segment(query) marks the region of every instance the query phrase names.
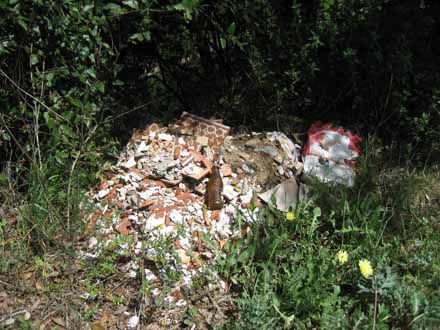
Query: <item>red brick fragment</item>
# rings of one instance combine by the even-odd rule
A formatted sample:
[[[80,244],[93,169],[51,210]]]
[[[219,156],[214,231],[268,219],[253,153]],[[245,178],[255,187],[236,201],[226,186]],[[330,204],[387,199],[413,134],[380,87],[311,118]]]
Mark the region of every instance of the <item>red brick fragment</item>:
[[[228,177],[232,175],[232,170],[230,165],[229,164],[226,164],[222,165],[220,170],[223,176],[224,177]]]
[[[163,182],[158,180],[154,180],[146,178],[145,179],[144,177],[143,182],[149,185],[154,185],[164,188],[166,187],[166,184]]]
[[[208,215],[208,212],[206,208],[202,208],[202,210],[204,221],[207,227],[211,227],[211,221]]]
[[[148,136],[151,133],[159,131],[160,127],[157,123],[154,123],[152,124],[147,128],[143,131],[143,134]]]
[[[241,234],[242,238],[246,238],[248,233],[250,230],[250,228],[248,224],[244,224],[241,228]]]
[[[124,218],[123,220],[119,222],[116,226],[116,230],[122,235],[128,235],[129,233],[129,228],[131,225],[130,219],[129,221],[128,218]]]
[[[203,158],[202,162],[205,167],[210,170],[211,170],[213,164],[212,163],[209,159],[205,158]]]
[[[211,216],[211,220],[215,221],[220,219],[220,210],[214,210],[213,212],[212,210]]]
[[[166,185],[164,186],[170,187],[178,185],[182,180],[170,180],[162,179],[161,182],[162,182]]]
[[[143,210],[148,208],[155,203],[155,201],[151,199],[147,199],[147,200],[141,202],[138,209]]]
[[[199,181],[201,180],[210,173],[210,170],[208,169],[204,169],[195,174],[190,175],[184,174],[186,176],[190,178],[196,180],[194,181]]]
[[[96,224],[101,214],[101,212],[100,210],[96,210],[90,217],[90,219],[85,229],[85,232],[88,233],[91,231]]]
[[[200,152],[196,151],[190,151],[190,155],[193,156],[193,161],[195,162],[199,162],[203,160],[204,158],[202,154]]]
[[[118,192],[117,193],[117,188],[115,185],[110,192],[110,193],[106,195],[103,199],[103,200],[107,201],[114,200],[116,199]]]
[[[221,240],[220,239],[219,244],[220,249],[223,249],[224,245],[227,243],[227,239],[223,239],[225,240]]]
[[[176,198],[183,200],[196,200],[197,197],[194,194],[186,192],[183,192],[179,194],[176,194]]]
[[[171,219],[167,214],[165,217],[165,225],[168,226],[172,225]]]

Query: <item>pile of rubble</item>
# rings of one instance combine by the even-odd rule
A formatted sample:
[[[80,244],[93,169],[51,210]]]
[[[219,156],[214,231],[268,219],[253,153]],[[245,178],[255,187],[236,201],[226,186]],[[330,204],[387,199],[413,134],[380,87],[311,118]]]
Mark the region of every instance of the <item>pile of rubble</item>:
[[[313,125],[309,132],[309,140],[303,152],[305,163],[301,162],[300,146],[294,143],[282,133],[278,132],[244,134],[228,136],[230,129],[217,120],[209,120],[184,112],[179,121],[166,128],[153,123],[147,129],[135,131],[126,148],[115,165],[108,171],[106,180],[90,195],[97,209],[89,219],[88,234],[94,233],[83,252],[85,258],[97,259],[110,245],[122,255],[130,255],[124,262],[118,262],[117,268],[129,278],[140,278],[147,282],[150,296],[143,304],[151,303],[160,300],[170,307],[181,308],[189,305],[192,296],[191,284],[196,276],[203,276],[209,271],[209,287],[226,294],[229,286],[208,267],[223,250],[225,244],[236,237],[246,235],[247,223],[257,219],[260,206],[265,203],[284,212],[294,208],[306,195],[304,184],[298,184],[297,179],[303,171],[325,182],[341,183],[349,186],[353,186],[355,174],[354,168],[359,152],[357,144],[361,138],[339,128],[318,124]],[[127,327],[134,329],[140,319],[135,315],[128,319]]]
[[[155,124],[142,131],[135,131],[126,148],[116,165],[109,170],[108,177],[92,194],[97,211],[90,217],[89,228],[96,235],[88,239],[88,247],[84,254],[88,258],[97,258],[107,246],[122,236],[131,237],[118,246],[121,251],[131,251],[136,255],[141,255],[154,263],[158,255],[163,252],[158,250],[165,239],[173,245],[165,254],[168,262],[180,276],[173,289],[166,294],[165,301],[176,306],[185,306],[187,302],[183,291],[187,292],[193,278],[211,262],[229,239],[243,234],[235,221],[239,213],[245,223],[256,219],[262,200],[271,203],[273,193],[280,193],[277,203],[287,197],[277,208],[286,211],[297,200],[299,192],[296,185],[295,177],[302,169],[299,148],[281,132],[244,134],[232,137],[228,136],[229,128],[220,122],[184,113],[179,121],[174,125],[162,128]],[[136,277],[141,270],[148,282],[152,298],[161,296],[161,270],[139,264],[132,259],[119,267],[130,277]],[[221,209],[211,210],[206,207],[206,188],[213,164],[219,166],[223,184],[222,197],[224,205]],[[219,279],[217,284],[226,291],[227,285]]]

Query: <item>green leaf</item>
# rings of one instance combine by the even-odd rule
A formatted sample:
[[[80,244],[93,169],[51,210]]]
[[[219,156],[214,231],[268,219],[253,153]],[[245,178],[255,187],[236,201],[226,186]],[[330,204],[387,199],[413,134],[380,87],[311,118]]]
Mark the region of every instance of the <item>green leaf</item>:
[[[133,0],[125,0],[124,2],[123,0],[123,4],[133,9],[137,10],[139,9],[139,5],[137,1]]]
[[[50,130],[53,130],[56,126],[56,124],[53,118],[51,117],[49,112],[47,111],[43,113],[43,116],[45,120],[46,124]]]
[[[220,39],[221,48],[224,49],[226,48],[226,39],[222,37]]]
[[[228,33],[232,35],[233,34],[234,34],[236,30],[236,25],[234,21],[228,28]]]
[[[54,72],[48,72],[45,76],[47,87],[51,87],[53,86],[54,74],[55,76]]]
[[[315,220],[321,216],[321,209],[319,207],[315,207],[313,210],[313,220]]]
[[[113,15],[120,15],[124,13],[120,5],[113,3],[109,3],[111,4],[108,4],[104,7],[105,9],[110,11]]]
[[[31,54],[31,65],[34,65],[38,64],[39,60],[37,55],[35,54]]]
[[[76,136],[72,129],[70,129],[72,128],[66,125],[60,125],[60,130],[62,134],[71,138],[75,138]]]
[[[28,29],[28,27],[24,17],[20,16],[19,16],[17,20],[17,22],[23,29],[23,30],[27,31]]]
[[[180,3],[175,5],[172,7],[176,10],[180,11],[184,11],[185,9],[185,8],[182,3]]]
[[[96,72],[94,68],[88,68],[85,72],[90,76],[95,79],[96,79]]]
[[[2,132],[2,139],[5,141],[10,141],[11,139],[10,135],[6,132]],[[0,143],[1,145],[1,141]]]
[[[97,82],[95,85],[96,90],[100,91],[98,92],[104,93],[105,91],[105,86],[104,82],[100,81],[101,82]]]
[[[83,12],[86,12],[92,9],[93,9],[94,6],[92,5],[86,5],[85,7],[84,5]]]

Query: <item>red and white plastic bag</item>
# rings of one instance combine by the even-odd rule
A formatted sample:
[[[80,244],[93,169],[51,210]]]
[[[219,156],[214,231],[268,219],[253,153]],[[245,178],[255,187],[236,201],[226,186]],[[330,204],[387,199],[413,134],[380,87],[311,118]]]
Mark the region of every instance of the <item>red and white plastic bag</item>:
[[[355,184],[355,170],[356,160],[360,154],[358,145],[360,137],[349,132],[340,127],[334,127],[330,124],[315,123],[310,128],[308,132],[308,141],[303,150],[304,162],[304,172],[312,176],[316,177],[323,182],[338,183],[351,187]]]

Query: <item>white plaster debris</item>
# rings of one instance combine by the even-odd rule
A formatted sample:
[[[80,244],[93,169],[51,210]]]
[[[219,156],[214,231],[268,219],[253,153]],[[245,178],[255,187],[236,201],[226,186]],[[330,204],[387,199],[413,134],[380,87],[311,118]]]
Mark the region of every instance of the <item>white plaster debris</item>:
[[[137,272],[134,270],[130,269],[127,273],[127,276],[130,278],[136,278],[137,276]]]
[[[174,223],[179,224],[183,224],[184,218],[182,215],[182,213],[176,210],[171,210],[169,214],[169,216]]]
[[[87,300],[90,298],[90,294],[87,292],[83,293],[78,296],[82,299]]]
[[[3,323],[4,325],[9,326],[14,324],[16,320],[13,318],[7,318]]]
[[[240,193],[236,191],[233,186],[229,185],[225,185],[223,189],[223,196],[224,196],[230,201],[234,200],[239,194]]]
[[[127,327],[130,329],[133,329],[137,327],[139,323],[139,317],[137,315],[133,315],[135,316],[130,317],[127,323]]]
[[[104,190],[100,190],[98,193],[98,198],[101,199],[106,196],[110,193],[110,189],[102,189]]]
[[[31,318],[31,314],[30,312],[26,310],[23,316],[24,320],[29,320]]]
[[[135,158],[133,157],[131,157],[125,162],[124,167],[129,168],[131,168],[135,166],[136,164]]]
[[[155,288],[151,290],[151,294],[155,297],[159,296],[161,292],[161,290],[157,288]]]
[[[128,220],[131,220],[135,222],[135,223],[139,223],[139,218],[136,214],[132,214],[128,216]]]
[[[166,141],[173,141],[174,137],[172,135],[165,133],[159,133],[158,136],[159,140]]]
[[[156,275],[150,270],[148,269],[146,269],[144,270],[145,274],[145,279],[148,281],[156,281],[158,279]]]
[[[152,216],[147,219],[147,222],[145,226],[145,232],[148,232],[153,230],[157,228],[158,227],[163,226],[165,225],[165,221],[164,217],[158,217]]]
[[[250,203],[253,197],[253,192],[254,191],[250,190],[244,195],[241,195],[240,198],[241,202],[244,203]]]
[[[95,247],[98,243],[98,241],[96,237],[90,237],[88,241],[88,248],[91,249]]]
[[[149,150],[149,146],[145,144],[145,141],[141,141],[141,142],[138,146],[136,151],[138,152],[136,153],[144,153],[144,152]]]
[[[145,191],[142,191],[138,193],[141,199],[146,200],[150,198],[152,194],[153,193],[149,190]]]
[[[140,254],[142,250],[142,245],[143,245],[141,241],[140,241],[136,243],[134,251],[136,255]]]

